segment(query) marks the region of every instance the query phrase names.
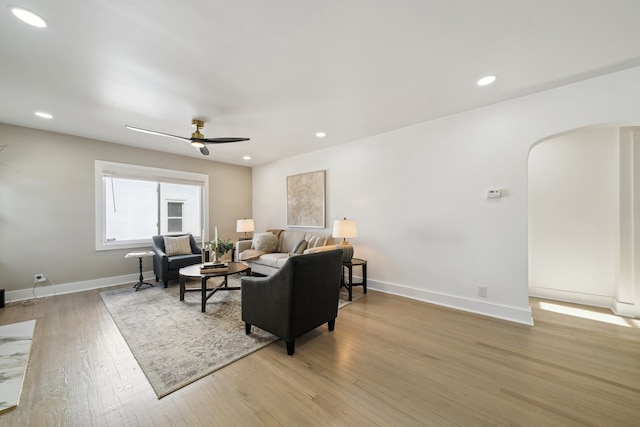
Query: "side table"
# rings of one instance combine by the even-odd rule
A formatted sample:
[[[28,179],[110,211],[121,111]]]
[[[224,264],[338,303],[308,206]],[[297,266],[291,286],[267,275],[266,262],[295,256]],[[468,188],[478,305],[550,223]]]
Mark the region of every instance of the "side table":
[[[148,257],[154,257],[154,251],[147,251],[145,252],[132,252],[125,255],[125,259],[130,258],[139,258],[139,281],[133,286],[137,292],[142,285],[148,285],[153,287],[153,284],[149,283],[143,281],[143,269],[142,262],[143,258]]]
[[[352,258],[351,262],[342,262],[343,267],[342,282],[341,286],[347,287],[349,296],[349,301],[352,301],[352,286],[362,286],[364,294],[368,293],[367,292],[367,261],[363,259],[356,258]],[[362,281],[357,283],[353,282],[353,266],[360,266],[362,271]],[[344,268],[347,268],[348,272],[348,281],[345,281],[344,272]]]

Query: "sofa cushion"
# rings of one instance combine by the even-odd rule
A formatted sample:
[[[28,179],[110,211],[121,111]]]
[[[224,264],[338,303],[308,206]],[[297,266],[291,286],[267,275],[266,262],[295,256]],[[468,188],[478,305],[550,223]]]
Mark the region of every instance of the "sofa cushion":
[[[274,252],[278,250],[279,244],[279,240],[277,236],[269,232],[270,233],[258,233],[254,234],[252,244],[252,248],[259,251],[270,252]]]
[[[183,255],[192,254],[189,234],[184,236],[173,237],[169,236],[164,236],[165,252],[168,256]]]
[[[276,266],[278,269],[282,267],[286,262],[289,258],[290,257],[284,257],[279,259],[278,259],[276,263]],[[295,256],[297,256],[296,254]]]
[[[284,231],[280,236],[280,246],[278,252],[288,253],[293,251],[293,249],[298,242],[305,239],[306,232],[296,231]]]
[[[180,255],[174,256],[168,259],[168,270],[175,270],[191,265],[195,264],[200,263],[202,259],[201,254],[192,254],[188,255]]]
[[[257,259],[253,261],[253,262],[267,266],[277,268],[279,268],[289,256],[288,253],[267,253],[262,255]]]

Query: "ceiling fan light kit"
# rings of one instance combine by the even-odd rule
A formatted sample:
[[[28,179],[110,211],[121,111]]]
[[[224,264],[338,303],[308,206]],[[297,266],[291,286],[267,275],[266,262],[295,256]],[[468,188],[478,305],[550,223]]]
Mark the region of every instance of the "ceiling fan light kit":
[[[204,122],[200,120],[194,119],[192,121],[192,125],[196,127],[196,129],[192,134],[191,140],[191,144],[193,147],[200,148],[205,147],[205,143],[201,141],[204,137],[204,136],[200,131],[201,128],[204,127]]]
[[[203,134],[199,131],[204,127],[204,123],[202,120],[192,119],[192,125],[196,127],[196,130],[192,133],[191,137],[183,137],[166,133],[129,126],[130,125],[125,125],[126,128],[132,130],[144,133],[174,138],[190,142],[193,147],[198,148],[203,155],[209,155],[209,151],[205,144],[214,144],[238,142],[251,140],[250,138],[234,137],[205,138]]]

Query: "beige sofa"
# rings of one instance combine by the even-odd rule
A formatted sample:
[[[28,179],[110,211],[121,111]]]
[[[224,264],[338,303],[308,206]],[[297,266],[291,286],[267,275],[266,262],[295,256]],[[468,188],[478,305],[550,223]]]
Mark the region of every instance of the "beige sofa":
[[[254,274],[270,275],[278,270],[286,261],[289,257],[298,254],[304,254],[336,249],[340,239],[333,238],[330,234],[299,231],[277,230],[267,230],[267,232],[255,234],[253,240],[244,240],[236,242],[236,256],[237,260],[248,264]],[[274,235],[276,239],[266,235],[268,234]]]

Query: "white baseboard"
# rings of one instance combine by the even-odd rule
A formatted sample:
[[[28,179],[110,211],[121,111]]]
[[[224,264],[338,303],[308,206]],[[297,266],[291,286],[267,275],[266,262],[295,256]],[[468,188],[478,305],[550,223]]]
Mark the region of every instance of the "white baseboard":
[[[54,284],[49,280],[37,284],[35,288],[24,289],[6,292],[5,297],[6,303],[27,300],[34,298],[34,293],[37,298],[84,291],[137,282],[139,278],[139,273],[125,275],[77,282],[61,284]],[[152,271],[143,273],[144,280],[155,285],[155,274]],[[162,282],[157,282],[162,286]]]
[[[532,286],[529,286],[529,292],[530,296],[540,298],[598,307],[609,309],[615,314],[627,317],[636,317],[639,311],[637,307],[633,304],[618,302],[615,297],[590,294],[577,292]]]
[[[533,297],[553,300],[586,305],[604,308],[610,308],[613,302],[613,298],[599,295],[590,294],[547,288],[533,286],[529,286],[529,293],[532,298]]]
[[[516,307],[508,306],[441,293],[395,284],[381,282],[368,279],[366,288],[409,298],[464,311],[527,325],[533,325],[533,320],[530,308],[525,309]],[[49,281],[38,284],[35,289],[36,298],[77,292],[137,282],[139,273],[126,275],[62,284],[53,284]],[[33,289],[18,290],[6,292],[5,297],[7,302],[23,301],[33,298]],[[152,271],[143,273],[144,280],[155,284],[155,276]],[[157,283],[162,286],[162,281]]]
[[[508,306],[447,294],[414,288],[402,285],[381,282],[367,279],[367,288],[374,290],[418,300],[450,308],[527,325],[533,326],[533,319],[531,309]]]

